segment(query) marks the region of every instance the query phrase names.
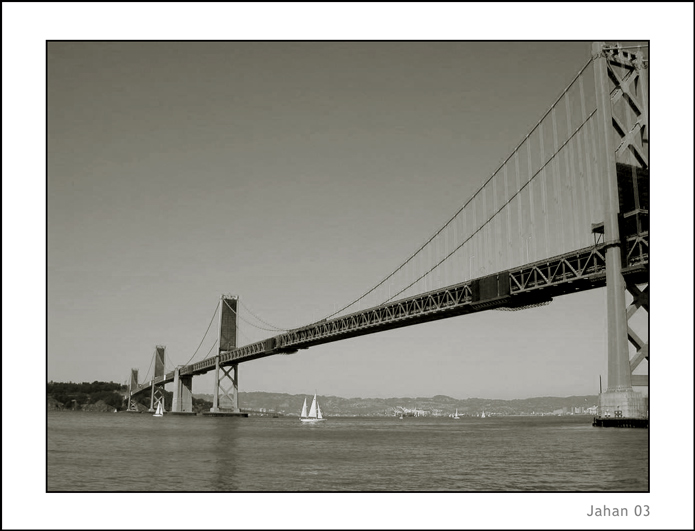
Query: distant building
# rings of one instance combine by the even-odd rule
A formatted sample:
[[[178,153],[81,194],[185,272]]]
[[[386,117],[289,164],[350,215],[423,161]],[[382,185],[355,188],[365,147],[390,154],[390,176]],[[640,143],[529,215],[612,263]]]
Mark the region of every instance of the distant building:
[[[405,415],[418,417],[419,416],[428,416],[430,415],[430,411],[415,409],[402,408],[403,411]]]

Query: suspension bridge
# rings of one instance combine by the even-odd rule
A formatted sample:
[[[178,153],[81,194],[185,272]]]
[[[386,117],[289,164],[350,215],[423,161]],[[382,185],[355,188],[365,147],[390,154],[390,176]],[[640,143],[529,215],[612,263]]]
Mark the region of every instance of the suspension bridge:
[[[437,231],[382,280],[353,301],[320,320],[289,330],[267,325],[272,337],[238,346],[240,312],[244,306],[238,296],[221,295],[216,312],[218,333],[215,352],[202,360],[166,371],[165,346],[155,347],[153,378],[141,383],[136,368],[130,371],[128,410],[134,408],[135,396],[149,393],[151,411],[162,401],[164,385],[174,383],[172,413],[192,413],[192,382],[194,376],[215,371],[212,414],[224,414],[221,398],[230,404],[227,414],[241,414],[238,401],[239,364],[268,356],[296,353],[303,349],[348,338],[488,310],[522,311],[527,308],[551,303],[554,297],[605,286],[608,336],[608,367],[606,387],[600,393],[596,426],[646,426],[648,421],[647,399],[633,387],[648,386],[648,376],[634,373],[638,366],[648,361],[648,341],[637,334],[628,321],[640,310],[649,312],[649,190],[648,63],[642,48],[593,43],[591,56],[572,80],[512,152],[462,207]],[[633,301],[626,305],[626,293]]]

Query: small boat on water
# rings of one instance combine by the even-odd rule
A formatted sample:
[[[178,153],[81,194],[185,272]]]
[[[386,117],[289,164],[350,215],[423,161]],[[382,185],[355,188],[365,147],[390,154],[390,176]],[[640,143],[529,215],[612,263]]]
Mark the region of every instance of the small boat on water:
[[[485,412],[483,411],[481,415],[481,418],[486,418]]]
[[[162,417],[163,415],[163,409],[160,401],[157,406],[157,408],[154,414],[152,415],[155,417]]]
[[[456,409],[455,415],[452,417],[455,419],[459,419],[460,417],[458,415],[458,410]]]
[[[319,404],[318,403],[316,394],[315,394],[310,408],[307,414],[307,403],[305,398],[300,416],[300,421],[305,422],[317,422],[325,420],[322,415]]]

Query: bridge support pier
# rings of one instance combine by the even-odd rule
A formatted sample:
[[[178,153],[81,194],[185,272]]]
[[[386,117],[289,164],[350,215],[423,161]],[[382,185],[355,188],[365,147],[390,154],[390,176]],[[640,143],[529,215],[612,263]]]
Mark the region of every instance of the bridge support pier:
[[[172,409],[172,413],[193,413],[192,402],[192,375],[180,376],[180,368],[176,367],[174,375],[174,385]]]
[[[163,392],[164,388],[163,384],[159,386],[155,385],[155,381],[164,376],[165,372],[165,353],[166,347],[162,345],[157,345],[155,349],[154,360],[154,376],[151,382],[151,389],[150,412],[154,412],[158,404],[161,403],[163,411],[165,405]]]
[[[599,395],[598,426],[610,426],[628,419],[646,419],[645,400],[641,393],[636,393],[632,387],[632,371],[627,340],[635,341],[634,334],[627,325],[628,315],[625,306],[626,283],[623,273],[623,254],[621,248],[624,237],[621,233],[621,218],[617,165],[617,156],[628,157],[624,162],[635,166],[648,167],[643,144],[646,140],[647,102],[643,100],[640,105],[630,87],[634,80],[641,77],[641,57],[636,56],[630,61],[623,58],[622,52],[611,56],[609,65],[602,42],[595,42],[592,47],[597,109],[597,122],[598,144],[597,163],[599,174],[603,182],[605,257],[606,266],[608,363],[607,370],[607,390]],[[630,100],[633,108],[638,110],[632,124],[627,122],[627,131],[623,130],[621,125],[614,131],[615,124],[623,124],[619,115],[616,119],[615,105],[620,104],[624,98]],[[629,76],[622,80],[617,73],[619,66],[628,70]],[[633,129],[644,133],[628,139],[627,132]],[[615,84],[620,90],[616,98],[612,99],[612,89]],[[614,137],[616,132],[623,138],[619,145],[615,145]],[[639,79],[640,86],[644,86],[645,79]]]
[[[234,364],[227,368],[219,366],[219,355],[216,360],[215,377],[215,382],[213,392],[213,406],[209,412],[216,413],[220,412],[220,398],[224,400],[224,405],[225,409],[230,409],[234,412],[239,412],[238,397],[238,364]],[[220,370],[223,374],[220,378]],[[220,390],[223,393],[220,396]],[[227,386],[222,384],[227,383]]]
[[[648,364],[649,356],[649,350],[648,339],[642,339],[630,326],[630,318],[641,308],[649,313],[649,288],[648,283],[645,288],[641,289],[635,284],[627,283],[627,289],[634,298],[627,311],[628,327],[628,339],[635,349],[635,354],[630,358],[631,382],[633,387],[640,387],[645,388],[648,396],[643,396],[643,404],[642,408],[647,419],[649,414],[648,383],[649,385],[648,368],[647,366],[647,374],[634,374],[635,369],[643,363]]]
[[[129,383],[128,396],[128,403],[126,411],[131,412],[139,412],[136,403],[132,398],[132,390],[138,388],[138,369],[131,369],[131,375]]]
[[[137,406],[136,400],[132,399],[132,398],[130,394],[129,393],[128,401],[128,405],[126,411],[128,412],[132,412],[139,413],[140,411]]]
[[[238,316],[238,296],[221,295],[219,306],[218,352],[215,360],[215,370],[213,396],[213,405],[209,413],[221,413],[220,405],[227,411],[236,413],[240,412],[238,401],[238,363],[234,363],[226,368],[220,365],[222,353],[236,348],[237,344]],[[224,404],[220,404],[220,398],[224,400]],[[220,396],[220,389],[223,394]]]
[[[210,407],[210,412],[216,413],[220,411],[219,408],[219,372],[220,368],[219,363],[219,353],[215,360],[215,370],[214,375],[215,381],[213,391],[213,405],[211,409]]]
[[[150,407],[149,412],[154,412],[156,409],[158,404],[161,403],[163,411],[165,407],[163,391],[164,386],[158,386],[154,384],[154,380],[152,380],[151,385],[151,396]]]

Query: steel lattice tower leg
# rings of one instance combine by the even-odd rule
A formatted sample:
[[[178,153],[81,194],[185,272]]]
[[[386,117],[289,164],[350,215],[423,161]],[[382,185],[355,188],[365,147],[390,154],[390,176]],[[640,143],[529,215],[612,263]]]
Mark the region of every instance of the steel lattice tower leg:
[[[629,355],[628,341],[640,341],[627,325],[628,315],[625,306],[626,290],[634,291],[636,287],[627,285],[623,274],[628,270],[623,250],[626,236],[620,233],[627,213],[621,212],[617,168],[617,156],[630,157],[629,163],[634,166],[647,167],[646,155],[643,147],[647,121],[646,102],[632,94],[632,88],[640,74],[641,58],[633,54],[609,54],[601,43],[594,43],[592,48],[597,102],[598,136],[599,151],[597,155],[599,171],[604,183],[604,226],[607,294],[608,384],[606,391],[599,396],[599,417],[603,419],[625,418],[632,419],[646,418],[645,401],[640,393],[636,393],[632,387],[632,366]],[[619,115],[614,106],[626,99],[631,109]],[[625,77],[615,74],[618,69],[627,70]],[[621,138],[617,146],[615,141],[616,131]],[[626,121],[622,114],[626,115],[632,123]]]
[[[127,411],[132,411],[137,412],[138,410],[136,402],[132,398],[132,390],[138,387],[138,369],[131,369],[131,375],[129,383],[128,398],[128,402]]]
[[[151,382],[152,387],[151,389],[150,412],[154,412],[158,403],[162,403],[162,409],[164,409],[164,396],[163,392],[165,388],[164,383],[160,386],[155,384],[158,378],[165,376],[165,346],[157,345],[155,351],[155,357],[154,364],[155,366],[154,377]]]
[[[226,367],[221,365],[221,357],[223,353],[237,348],[238,310],[238,297],[222,295],[220,299],[219,318],[219,326],[218,353],[215,359],[215,367],[213,397],[213,405],[209,412],[220,413],[220,398],[226,398],[227,406],[234,412],[239,412],[238,395],[238,364],[233,364]]]

